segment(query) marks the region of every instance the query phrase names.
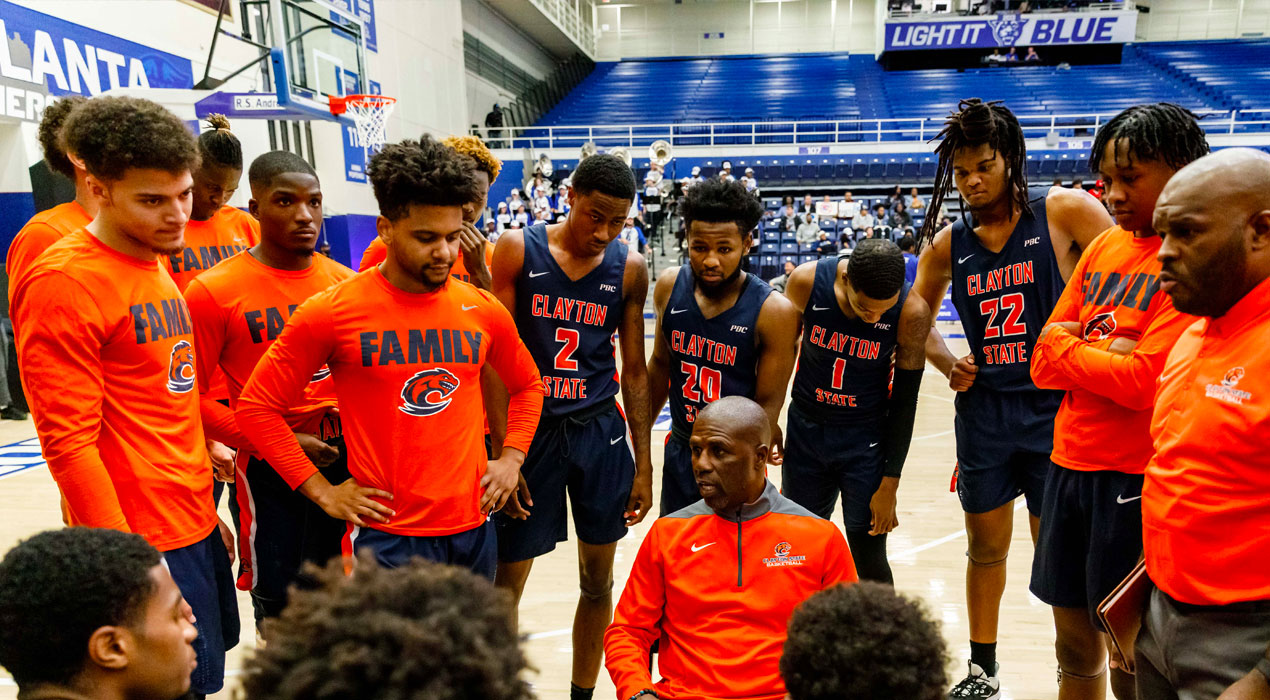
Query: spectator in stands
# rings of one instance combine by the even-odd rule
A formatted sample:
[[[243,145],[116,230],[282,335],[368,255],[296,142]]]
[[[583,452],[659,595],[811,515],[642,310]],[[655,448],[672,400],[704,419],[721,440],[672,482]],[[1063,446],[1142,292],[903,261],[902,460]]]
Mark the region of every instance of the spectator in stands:
[[[1015,47],[1011,47],[1006,55],[1005,54],[1004,61],[1007,62],[1018,62],[1019,58]]]
[[[502,128],[504,124],[504,116],[499,104],[496,103],[485,118],[485,125],[489,132],[490,148],[499,148],[503,147],[502,142],[497,140],[502,136]]]
[[[992,53],[984,59],[985,62],[997,64],[1004,63],[1005,57],[1001,55],[998,49],[993,49]],[[986,1],[983,6],[987,5]]]
[[[731,162],[724,160],[721,166],[721,170],[718,177],[725,182],[731,182],[735,180],[735,178],[732,173],[732,167]]]
[[[818,239],[816,247],[816,252],[822,256],[836,254],[838,250],[836,242],[829,238],[826,232],[821,231],[818,235]]]
[[[1080,190],[1084,191],[1083,183],[1082,179],[1077,178],[1073,180],[1071,187],[1073,189]]]
[[[851,190],[844,192],[843,201],[838,204],[838,218],[849,221],[855,218],[862,209],[861,204],[854,201]]]
[[[553,210],[556,214],[560,215],[567,214],[570,208],[568,200],[568,187],[563,184],[559,186],[555,199]]]
[[[501,233],[501,231],[497,224],[493,221],[486,221],[484,232],[487,239],[491,243],[496,243]]]
[[[694,166],[691,171],[691,180],[692,184],[700,183],[703,179],[701,176],[701,168],[698,166]]]
[[[877,204],[874,208],[874,216],[875,222],[872,234],[868,237],[883,237],[890,231],[890,218],[886,207],[882,204]]]
[[[1024,58],[1024,62],[1040,62],[1041,58],[1037,52],[1036,53],[1035,47],[1029,46],[1027,49],[1027,53]]]
[[[0,663],[14,676],[20,698],[150,698],[164,700],[181,697],[189,690],[196,657],[193,645],[197,635],[192,612],[164,563],[161,553],[138,535],[111,530],[80,527],[42,532],[18,544],[0,562]]]
[[[499,202],[495,219],[497,229],[500,233],[509,226],[513,218],[508,207],[507,202]]]
[[[908,208],[912,210],[920,210],[925,208],[925,201],[920,196],[916,187],[912,187],[910,194]]]
[[[813,196],[810,194],[806,194],[803,199],[799,210],[800,215],[809,213],[814,215],[816,206],[813,200]]]
[[[841,255],[852,250],[854,246],[853,237],[853,232],[849,229],[844,229],[839,233],[838,242],[839,254]]]
[[[783,210],[787,207],[795,207],[795,198],[791,195],[785,195],[783,199],[782,198],[781,209]]]
[[[778,222],[778,227],[781,232],[795,233],[798,225],[798,218],[794,211],[794,206],[791,204],[785,207],[784,212]]]
[[[893,192],[886,197],[885,206],[887,210],[894,210],[897,204],[903,204],[904,198],[900,185],[896,185]]]
[[[901,231],[906,228],[912,226],[912,218],[906,209],[903,200],[896,202],[888,221],[890,227]]]
[[[510,211],[516,212],[519,207],[523,206],[524,202],[521,197],[520,189],[512,188],[511,195],[509,202]]]
[[[898,244],[905,260],[905,271],[906,283],[911,285],[916,278],[918,263],[918,257],[915,253],[915,239],[910,228],[906,231],[904,236],[899,239]]]
[[[630,249],[638,251],[642,254],[644,251],[645,238],[641,228],[636,225],[636,220],[632,218],[627,218],[623,229],[619,237],[627,244]]]
[[[747,192],[757,196],[759,189],[753,168],[747,167],[742,180]]]
[[[789,277],[796,267],[793,261],[787,259],[783,265],[783,273],[773,279],[769,280],[769,284],[778,292],[784,293]]]
[[[876,223],[876,219],[866,207],[861,206],[857,206],[855,215],[852,217],[850,225],[857,237],[862,234],[865,230],[873,227]]]
[[[547,185],[540,170],[535,170],[533,181],[528,190],[529,197],[536,201],[547,194]]]
[[[846,698],[891,698],[909,700],[942,700],[946,692],[947,649],[936,622],[918,601],[895,591],[892,586],[865,580],[852,586],[840,585],[815,594],[797,608],[791,618],[780,666],[789,700],[840,700]]]
[[[549,197],[550,191],[545,184],[537,189],[538,193],[534,201],[534,208],[550,212],[552,208],[550,196]]]
[[[549,209],[539,208],[535,208],[533,218],[532,225],[551,223],[552,219]]]
[[[799,244],[804,247],[815,244],[821,232],[821,230],[814,216],[810,214],[804,214],[801,218],[796,233],[796,237]]]
[[[1061,178],[1055,177],[1052,183],[1052,187],[1065,187]]]
[[[528,227],[530,221],[529,216],[526,210],[525,204],[522,201],[516,209],[516,212],[513,218],[520,223],[522,227]]]

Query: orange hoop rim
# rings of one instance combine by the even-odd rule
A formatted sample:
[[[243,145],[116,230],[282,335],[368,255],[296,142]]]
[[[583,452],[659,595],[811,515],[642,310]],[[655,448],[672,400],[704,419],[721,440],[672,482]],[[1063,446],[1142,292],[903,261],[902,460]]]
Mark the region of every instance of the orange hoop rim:
[[[353,94],[342,97],[333,96],[329,98],[330,109],[331,113],[336,115],[344,113],[349,105],[357,106],[380,107],[395,104],[396,98],[384,95],[370,94]]]

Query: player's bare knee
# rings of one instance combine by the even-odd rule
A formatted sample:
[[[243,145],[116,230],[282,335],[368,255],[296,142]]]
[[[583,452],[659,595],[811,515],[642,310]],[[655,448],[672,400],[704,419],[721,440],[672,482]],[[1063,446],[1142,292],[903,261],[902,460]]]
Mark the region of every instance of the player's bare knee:
[[[1060,669],[1064,675],[1079,679],[1084,678],[1090,679],[1100,677],[1106,670],[1106,653],[1102,644],[1092,643],[1085,639],[1059,634],[1056,640],[1055,650]]]
[[[598,580],[591,580],[590,577],[583,577],[580,581],[580,590],[581,598],[585,601],[593,603],[601,603],[611,600],[614,583],[610,575],[607,579]]]

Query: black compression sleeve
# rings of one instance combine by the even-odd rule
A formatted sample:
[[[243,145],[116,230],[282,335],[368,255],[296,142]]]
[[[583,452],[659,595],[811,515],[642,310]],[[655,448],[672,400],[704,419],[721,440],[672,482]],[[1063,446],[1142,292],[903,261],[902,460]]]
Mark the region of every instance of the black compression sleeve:
[[[886,460],[884,476],[898,478],[901,474],[911,443],[920,386],[924,370],[920,369],[909,370],[896,368],[894,376],[884,433],[885,456]]]

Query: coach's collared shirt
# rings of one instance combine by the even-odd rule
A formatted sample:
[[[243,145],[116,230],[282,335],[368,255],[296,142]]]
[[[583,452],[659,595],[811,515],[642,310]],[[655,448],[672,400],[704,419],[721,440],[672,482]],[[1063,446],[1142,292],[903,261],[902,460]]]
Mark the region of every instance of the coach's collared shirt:
[[[1147,468],[1142,501],[1145,554],[1149,576],[1163,592],[1183,603],[1208,605],[1270,598],[1270,452],[1267,448],[1270,422],[1270,281],[1264,280],[1220,318],[1198,320],[1181,336],[1169,356],[1160,381],[1152,423],[1156,454]]]
[[[702,501],[656,521],[642,544],[604,640],[606,664],[621,699],[651,687],[663,698],[781,700],[786,692],[778,670],[788,622],[795,607],[816,592],[842,582],[856,582],[857,575],[847,544],[836,526],[786,499],[769,482],[760,498],[731,515],[717,514]],[[654,685],[649,673],[649,647],[660,638],[658,666],[663,679]]]

